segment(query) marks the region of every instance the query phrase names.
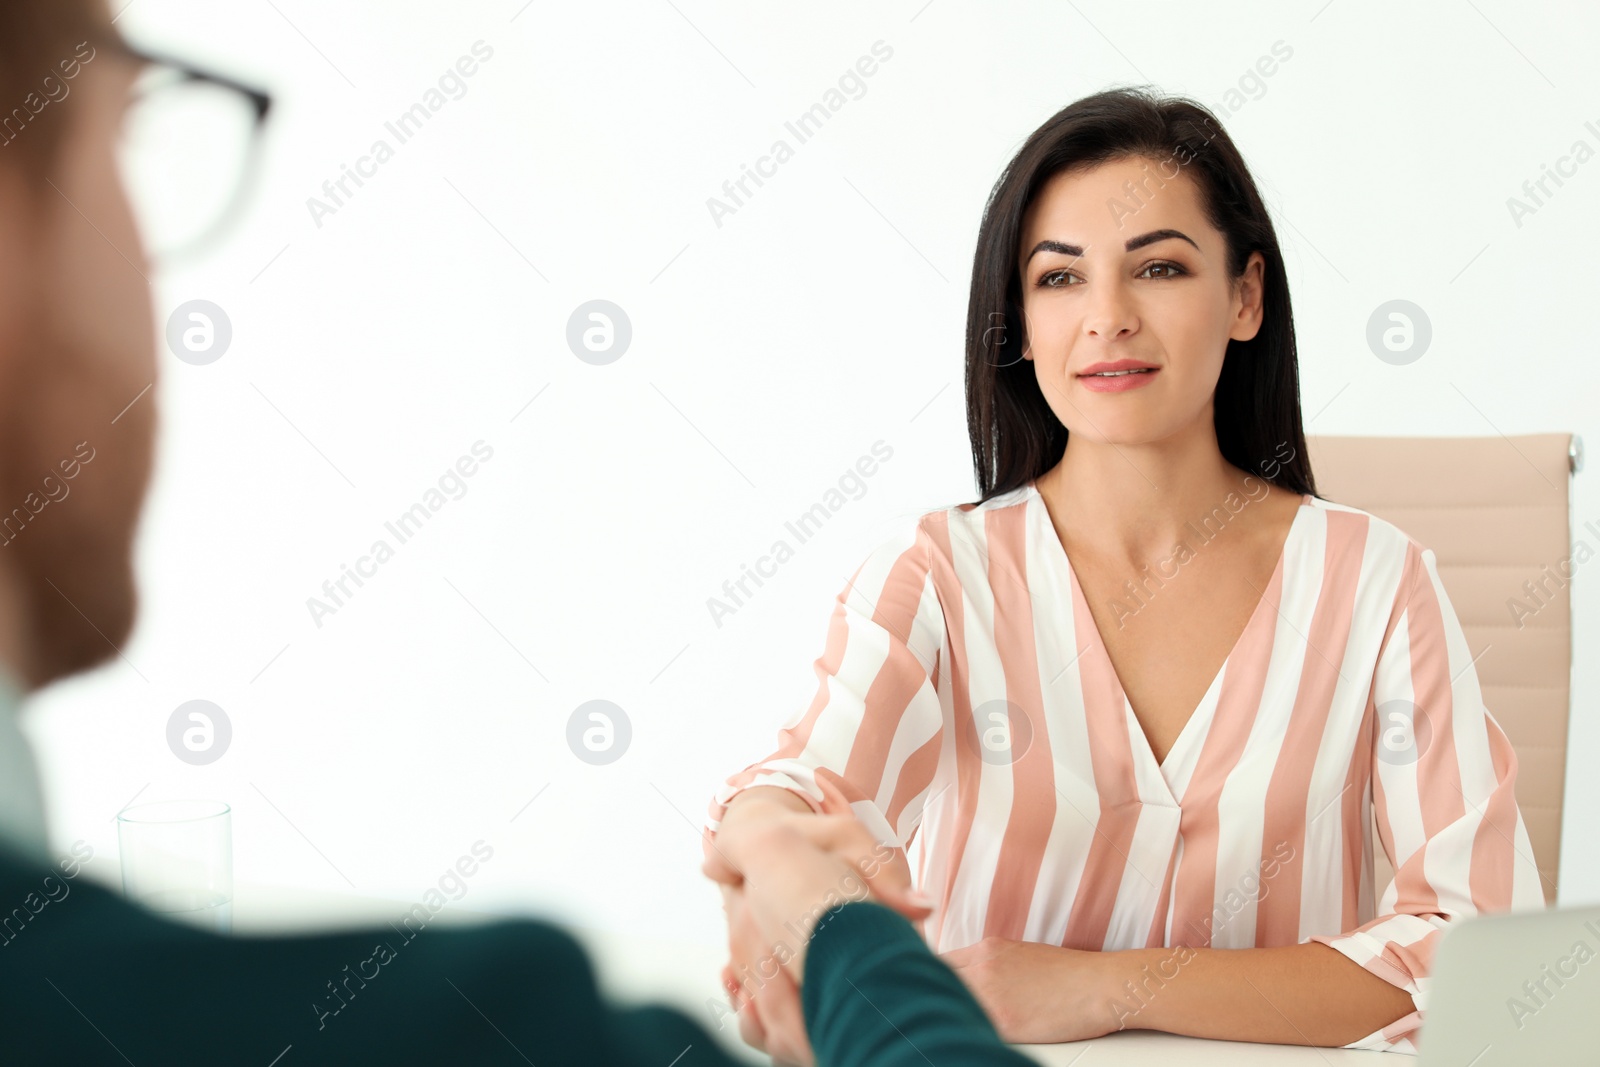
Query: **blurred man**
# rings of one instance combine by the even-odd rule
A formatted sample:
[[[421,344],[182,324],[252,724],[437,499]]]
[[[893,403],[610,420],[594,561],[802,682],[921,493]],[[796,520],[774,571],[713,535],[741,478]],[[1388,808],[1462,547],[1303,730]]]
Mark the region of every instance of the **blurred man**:
[[[113,156],[129,89],[145,63],[116,36],[99,0],[7,0],[0,17],[0,199],[0,889],[0,1054],[7,1063],[472,1063],[719,1065],[735,1063],[691,1019],[667,1009],[608,1007],[578,943],[556,927],[528,920],[418,935],[378,977],[351,987],[351,971],[396,936],[390,928],[278,939],[224,938],[167,922],[95,884],[67,882],[76,860],[51,858],[36,765],[15,720],[22,695],[117,655],[134,622],[136,602],[131,546],[150,472],[158,390],[148,263]],[[808,819],[719,834],[723,881],[738,880],[750,938],[741,955],[790,983],[792,1016],[809,1031],[770,1051],[789,1059],[833,1064],[1028,1063],[1001,1044],[975,1001],[901,916],[865,898],[871,893],[914,919],[924,915],[903,878],[862,868],[874,844],[853,820]],[[333,1019],[325,1005],[335,983],[353,998]]]

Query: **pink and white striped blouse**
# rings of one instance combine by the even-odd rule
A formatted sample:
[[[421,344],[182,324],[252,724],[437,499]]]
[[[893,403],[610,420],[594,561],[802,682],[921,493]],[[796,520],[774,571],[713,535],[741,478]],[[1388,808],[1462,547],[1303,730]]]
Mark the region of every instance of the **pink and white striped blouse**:
[[[707,846],[731,797],[756,784],[790,788],[821,812],[851,810],[883,840],[908,848],[918,885],[940,903],[924,930],[931,948],[942,953],[991,936],[1097,950],[1166,946],[1265,947],[1320,941],[1412,995],[1417,1010],[1345,1047],[1416,1053],[1436,942],[1453,916],[1545,907],[1538,871],[1513,790],[1517,761],[1508,739],[1483,704],[1470,651],[1427,548],[1370,512],[1305,495],[1270,581],[1247,626],[1163,761],[1158,763],[1117,677],[1041,495],[1031,483],[979,505],[967,503],[921,515],[913,528],[876,546],[835,601],[812,704],[780,730],[778,750],[725,781],[710,803]],[[1398,873],[1375,900],[1370,824],[1375,804],[1382,845]],[[1219,509],[1202,528],[1215,537],[1233,509]]]

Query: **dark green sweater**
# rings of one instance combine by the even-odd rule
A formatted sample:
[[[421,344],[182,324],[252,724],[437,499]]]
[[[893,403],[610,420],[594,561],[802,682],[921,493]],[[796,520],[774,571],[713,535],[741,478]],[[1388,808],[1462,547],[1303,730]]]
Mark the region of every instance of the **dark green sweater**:
[[[508,1064],[667,1067],[735,1067],[736,1063],[699,1024],[674,1008],[612,1006],[601,999],[589,961],[577,941],[556,926],[529,920],[502,921],[474,928],[399,930],[386,926],[358,932],[284,937],[220,937],[165,921],[98,885],[26,862],[0,848],[0,1063],[138,1066],[216,1064],[287,1067],[315,1064]],[[962,983],[899,915],[873,902],[843,904],[823,916],[809,949],[801,1001],[819,1066],[954,1067],[976,1064],[1028,1065],[1032,1062],[1003,1043]]]

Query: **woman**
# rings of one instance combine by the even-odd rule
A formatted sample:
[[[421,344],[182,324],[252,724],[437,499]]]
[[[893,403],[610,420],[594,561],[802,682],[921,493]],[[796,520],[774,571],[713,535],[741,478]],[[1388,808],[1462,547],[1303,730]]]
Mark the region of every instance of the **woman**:
[[[1429,550],[1375,515],[1318,497],[1305,453],[1293,327],[1284,265],[1266,208],[1235,146],[1208,111],[1188,101],[1119,89],[1066,107],[1030,136],[992,191],[979,234],[968,312],[967,400],[979,500],[927,513],[872,551],[835,602],[813,704],[781,731],[778,750],[731,777],[713,798],[706,850],[725,826],[800,812],[853,813],[884,843],[918,849],[916,883],[934,902],[923,930],[1012,1041],[1061,1042],[1134,1026],[1215,1038],[1416,1052],[1431,950],[1451,917],[1544,905],[1514,789],[1516,754],[1482,701],[1466,644]],[[1396,878],[1374,899],[1369,828],[1374,813]],[[737,878],[723,878],[736,950],[743,921]],[[762,1033],[762,992],[754,992],[752,1033]]]

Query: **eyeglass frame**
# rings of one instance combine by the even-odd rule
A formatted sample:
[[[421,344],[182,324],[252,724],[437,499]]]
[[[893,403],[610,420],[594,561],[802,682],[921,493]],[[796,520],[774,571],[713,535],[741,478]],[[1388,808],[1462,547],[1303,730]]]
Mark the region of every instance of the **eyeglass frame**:
[[[140,64],[142,68],[155,67],[172,70],[179,75],[179,80],[168,84],[198,83],[215,85],[243,96],[250,103],[253,119],[245,161],[234,189],[215,218],[194,237],[181,244],[158,252],[161,259],[181,258],[214,241],[234,219],[256,175],[255,163],[259,154],[263,128],[272,109],[273,97],[269,91],[169,53],[136,45],[116,33],[96,33],[89,38],[95,43],[111,47],[119,54]]]

